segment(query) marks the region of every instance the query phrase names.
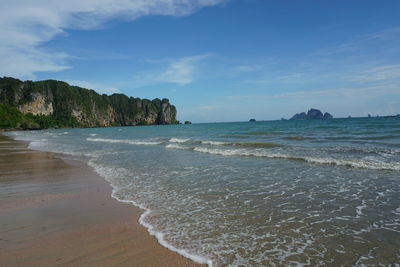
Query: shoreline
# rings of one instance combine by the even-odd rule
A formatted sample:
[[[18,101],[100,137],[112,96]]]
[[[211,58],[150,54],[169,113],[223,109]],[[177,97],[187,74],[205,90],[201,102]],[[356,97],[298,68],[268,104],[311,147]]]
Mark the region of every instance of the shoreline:
[[[71,157],[54,153],[39,151],[28,148],[28,142],[15,140],[0,133],[0,182],[2,186],[0,192],[0,215],[2,219],[0,226],[1,237],[0,242],[0,252],[1,264],[5,266],[19,266],[23,265],[36,266],[50,265],[107,266],[114,265],[145,266],[202,266],[159,244],[149,227],[149,231],[138,221],[146,212],[136,206],[116,200],[111,195],[112,189],[110,184],[87,165]]]
[[[164,233],[154,230],[154,226],[144,221],[147,214],[149,214],[152,210],[147,209],[141,205],[131,200],[125,200],[121,199],[114,195],[115,191],[115,187],[113,186],[112,182],[108,182],[106,178],[104,178],[108,183],[112,189],[111,197],[121,203],[132,205],[141,211],[141,213],[139,216],[138,223],[147,230],[148,234],[152,236],[157,240],[158,244],[164,247],[173,252],[178,254],[183,257],[192,261],[200,266],[210,266],[210,267],[214,266],[212,260],[193,254],[186,252],[186,250],[177,248],[172,245],[166,241],[165,241],[164,237]],[[96,173],[97,172],[94,167],[92,167]],[[102,175],[98,174],[100,177]]]

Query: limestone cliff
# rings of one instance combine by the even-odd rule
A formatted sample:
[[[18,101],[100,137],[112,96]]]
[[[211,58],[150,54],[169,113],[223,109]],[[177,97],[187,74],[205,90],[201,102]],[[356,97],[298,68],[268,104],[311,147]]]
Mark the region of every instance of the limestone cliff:
[[[53,107],[51,102],[46,103],[46,100],[44,96],[40,94],[36,93],[35,93],[33,94],[32,95],[32,101],[21,105],[17,108],[23,113],[31,113],[34,115],[52,115],[54,111]]]
[[[125,126],[159,124],[172,124],[177,123],[176,118],[176,107],[170,104],[168,99],[157,99],[152,100],[129,97],[123,94],[101,95],[94,91],[70,85],[61,81],[50,80],[34,82],[30,81],[23,82],[17,79],[5,77],[0,79],[0,105],[2,105],[2,113],[0,113],[0,119],[4,121],[0,124],[0,128],[7,128],[6,120],[17,120],[14,128],[21,126],[22,122],[18,123],[18,119],[33,126],[28,128],[71,127],[121,126]],[[19,111],[22,115],[16,115]],[[9,114],[14,114],[13,117]]]

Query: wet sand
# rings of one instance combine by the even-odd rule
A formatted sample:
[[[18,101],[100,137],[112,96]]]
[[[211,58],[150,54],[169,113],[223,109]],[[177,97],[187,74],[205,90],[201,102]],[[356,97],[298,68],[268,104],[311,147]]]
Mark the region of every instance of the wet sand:
[[[131,205],[119,202],[111,198],[111,189],[108,183],[85,164],[70,158],[51,153],[29,150],[25,142],[12,140],[0,134],[0,266],[200,266],[193,262],[159,245],[154,237],[150,236],[144,227],[137,222],[142,210]]]

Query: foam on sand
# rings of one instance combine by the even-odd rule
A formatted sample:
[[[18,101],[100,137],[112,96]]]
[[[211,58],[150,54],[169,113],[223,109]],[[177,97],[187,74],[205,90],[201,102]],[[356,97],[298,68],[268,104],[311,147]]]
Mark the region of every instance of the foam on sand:
[[[156,230],[154,226],[146,221],[146,219],[152,212],[152,210],[143,205],[140,204],[135,201],[127,199],[122,199],[117,196],[117,194],[120,189],[115,183],[112,178],[116,176],[117,168],[106,167],[96,164],[91,160],[87,163],[101,176],[105,178],[105,180],[109,182],[112,188],[112,197],[120,202],[132,204],[136,206],[145,211],[139,218],[139,223],[145,227],[151,235],[155,236],[160,245],[164,246],[170,250],[175,252],[200,264],[205,264],[209,266],[209,267],[213,267],[213,263],[211,259],[206,258],[206,257],[194,254],[184,249],[178,248],[167,242],[165,238],[165,233]]]

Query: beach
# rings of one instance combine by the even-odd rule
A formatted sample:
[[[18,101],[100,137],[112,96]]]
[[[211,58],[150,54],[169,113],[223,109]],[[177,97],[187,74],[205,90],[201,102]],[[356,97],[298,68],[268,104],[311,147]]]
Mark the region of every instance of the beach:
[[[182,266],[192,264],[188,259],[211,266],[389,266],[400,262],[400,185],[399,181],[400,161],[400,125],[397,118],[354,118],[328,120],[213,123],[205,124],[153,126],[54,129],[38,131],[16,131],[3,134],[21,142],[2,141],[0,213],[2,226],[1,257],[9,265],[87,265]]]
[[[1,234],[0,245],[0,266],[198,266],[195,263],[161,246],[138,222],[139,217],[143,211],[133,205],[119,202],[111,197],[111,187],[103,178],[99,176],[85,163],[63,155],[32,150],[28,148],[28,143],[14,140],[0,134],[0,230]]]

